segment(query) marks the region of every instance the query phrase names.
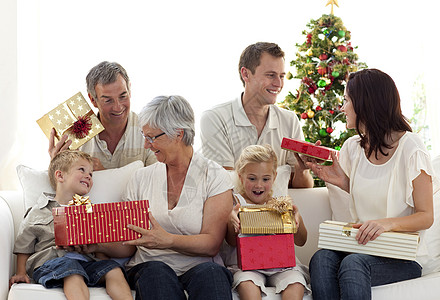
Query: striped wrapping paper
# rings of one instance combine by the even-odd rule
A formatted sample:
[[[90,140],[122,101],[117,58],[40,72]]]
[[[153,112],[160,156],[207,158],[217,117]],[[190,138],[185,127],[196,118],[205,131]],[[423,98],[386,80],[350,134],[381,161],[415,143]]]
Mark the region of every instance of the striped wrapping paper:
[[[406,260],[415,260],[418,246],[419,238],[418,233],[384,232],[377,238],[364,245],[358,243],[355,238],[358,231],[358,229],[352,228],[348,223],[333,221],[326,221],[320,224],[319,233],[318,248],[328,249],[353,253],[359,253]]]

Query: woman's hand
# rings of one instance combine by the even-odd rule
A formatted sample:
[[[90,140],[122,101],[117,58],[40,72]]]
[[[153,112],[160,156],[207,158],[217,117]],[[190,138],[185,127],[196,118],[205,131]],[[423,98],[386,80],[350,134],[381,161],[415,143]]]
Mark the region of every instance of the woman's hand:
[[[163,229],[153,216],[151,211],[149,214],[149,220],[151,225],[150,229],[147,229],[133,225],[128,225],[127,227],[132,230],[136,231],[143,236],[135,240],[124,242],[123,245],[127,245],[142,246],[151,249],[168,249],[172,247],[173,242],[172,235]]]
[[[380,220],[369,220],[362,224],[358,223],[353,225],[353,228],[359,228],[357,235],[355,237],[359,244],[365,245],[370,241],[374,240],[384,232],[391,230],[392,226],[390,219],[382,219]]]
[[[345,173],[339,163],[335,153],[332,150],[331,155],[333,161],[332,165],[328,166],[321,165],[316,163],[308,162],[306,164],[318,177],[326,182],[333,184],[339,187],[349,193],[349,185],[350,181],[348,176]]]

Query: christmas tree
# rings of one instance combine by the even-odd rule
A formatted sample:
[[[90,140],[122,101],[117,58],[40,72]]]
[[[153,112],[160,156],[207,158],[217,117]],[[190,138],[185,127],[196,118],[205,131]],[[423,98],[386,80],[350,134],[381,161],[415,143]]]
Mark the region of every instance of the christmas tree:
[[[319,139],[322,145],[339,150],[345,140],[356,133],[353,129],[347,130],[345,126],[345,115],[341,110],[343,102],[345,84],[349,73],[366,67],[365,63],[357,62],[359,56],[353,51],[358,47],[353,47],[350,42],[351,34],[345,27],[341,19],[331,14],[322,17],[307,24],[308,30],[302,31],[306,38],[304,43],[295,45],[298,49],[295,60],[291,61],[291,65],[297,69],[295,77],[289,72],[285,78],[290,79],[295,78],[300,79],[300,85],[295,93],[289,92],[284,101],[280,103],[281,107],[294,111],[302,121],[306,141],[314,143]],[[323,186],[323,182],[315,177],[315,186]]]

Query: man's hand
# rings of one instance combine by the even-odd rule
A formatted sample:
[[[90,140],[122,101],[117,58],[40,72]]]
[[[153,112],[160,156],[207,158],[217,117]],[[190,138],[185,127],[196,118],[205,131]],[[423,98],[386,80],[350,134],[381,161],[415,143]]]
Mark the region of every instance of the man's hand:
[[[93,164],[93,171],[98,171],[103,170],[105,169],[101,162],[99,158],[93,157],[92,156]]]
[[[49,153],[51,160],[60,152],[65,150],[69,148],[72,143],[72,140],[69,140],[67,135],[66,134],[62,136],[59,142],[55,144],[55,130],[53,127],[50,133],[49,144],[48,154]]]

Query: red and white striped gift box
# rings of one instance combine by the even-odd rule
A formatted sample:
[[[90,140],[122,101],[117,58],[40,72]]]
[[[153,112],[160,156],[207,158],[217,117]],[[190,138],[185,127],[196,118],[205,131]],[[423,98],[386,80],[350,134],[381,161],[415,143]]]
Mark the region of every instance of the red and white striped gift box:
[[[140,234],[127,228],[128,223],[134,225],[144,228],[149,229],[148,211],[149,207],[148,200],[140,200],[136,201],[118,202],[111,203],[91,204],[91,210],[87,205],[59,207],[53,208],[55,239],[56,246],[66,246],[123,241],[131,240],[139,238]]]

